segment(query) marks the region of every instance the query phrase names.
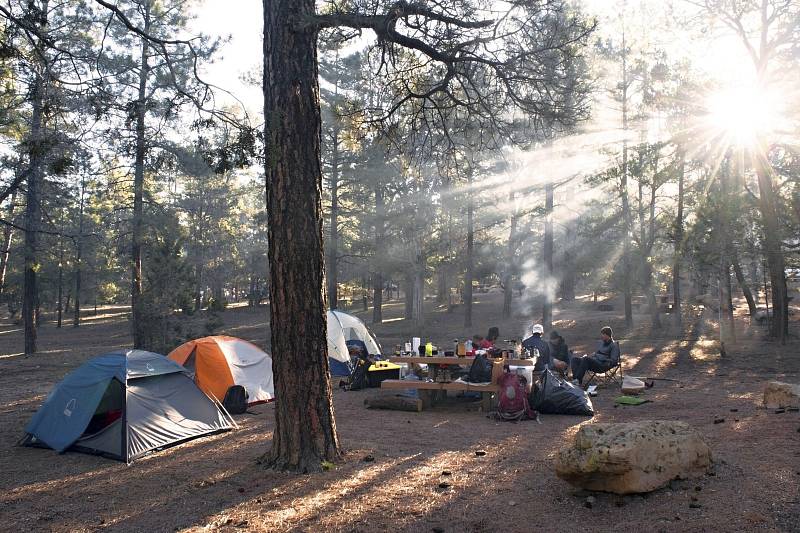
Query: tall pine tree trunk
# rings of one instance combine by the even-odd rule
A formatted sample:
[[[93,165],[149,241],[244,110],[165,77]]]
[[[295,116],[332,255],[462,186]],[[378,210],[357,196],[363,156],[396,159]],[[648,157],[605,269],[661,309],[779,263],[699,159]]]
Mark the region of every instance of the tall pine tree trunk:
[[[732,264],[737,281],[747,302],[749,314],[751,317],[755,316],[757,310],[757,306],[751,290],[745,278],[739,259],[738,255],[732,247],[731,249]]]
[[[622,41],[622,121],[624,140],[623,138],[622,169],[621,182],[619,191],[622,207],[623,231],[623,287],[625,322],[628,328],[632,327],[633,323],[632,313],[631,264],[631,217],[628,194],[628,146],[627,142],[628,120],[628,95],[629,73],[627,69],[627,51],[626,36],[623,30]]]
[[[375,205],[376,209],[375,236],[375,271],[373,275],[373,323],[378,324],[383,322],[382,312],[384,280],[383,273],[383,262],[385,231],[385,202],[383,185],[379,183],[375,185]]]
[[[466,260],[466,268],[464,280],[464,289],[463,293],[464,307],[464,328],[472,328],[473,285],[474,269],[474,210],[473,193],[471,190],[472,178],[469,171],[467,183],[468,184],[467,213],[467,237]]]
[[[788,331],[788,308],[787,287],[785,273],[785,262],[781,242],[781,234],[778,219],[777,201],[770,169],[765,156],[761,156],[756,163],[759,188],[759,206],[761,213],[764,232],[764,243],[771,288],[772,312],[772,318],[770,324],[770,335],[785,344]]]
[[[59,257],[58,272],[57,302],[57,328],[62,328],[63,302],[63,263],[64,257],[63,242],[60,245]]]
[[[546,332],[552,329],[554,289],[553,282],[554,271],[553,266],[553,253],[554,249],[553,240],[553,223],[552,218],[554,198],[553,200],[554,189],[552,182],[548,182],[545,187],[545,227],[544,236],[543,259],[545,270],[545,279],[542,285],[544,288],[542,324]]]
[[[264,20],[263,59],[267,198],[270,280],[271,341],[275,387],[275,425],[271,448],[262,460],[270,467],[303,472],[320,471],[323,462],[336,460],[340,453],[334,417],[327,351],[325,305],[323,294],[324,256],[322,237],[322,179],[320,159],[320,139],[321,125],[317,63],[317,31],[300,25],[303,18],[315,13],[315,0],[263,0]]]
[[[328,304],[331,309],[338,309],[338,252],[339,230],[338,222],[339,214],[339,199],[338,195],[339,169],[339,133],[338,129],[334,129],[333,136],[333,148],[330,180],[331,186],[330,241],[328,244],[328,257],[326,265]]]
[[[660,309],[655,294],[653,270],[652,265],[649,260],[655,243],[656,235],[656,216],[655,212],[657,193],[655,178],[658,174],[657,168],[655,168],[653,174],[654,178],[650,188],[650,195],[648,209],[648,225],[647,230],[643,235],[646,239],[646,253],[643,253],[644,281],[645,291],[647,295],[649,310],[651,317],[651,329],[656,330],[661,329]]]
[[[422,332],[425,324],[424,309],[425,264],[424,259],[421,255],[417,263],[414,274],[413,296],[413,314],[414,324],[417,331]]]
[[[731,261],[729,255],[730,238],[728,216],[729,205],[728,184],[730,177],[728,169],[728,162],[722,166],[726,171],[719,173],[719,185],[720,197],[717,217],[718,221],[719,250],[718,281],[720,333],[720,339],[723,355],[726,351],[726,345],[735,341],[735,329],[733,319],[732,296],[730,274],[730,267]]]
[[[673,302],[673,317],[675,326],[679,331],[682,327],[681,274],[681,266],[683,249],[684,229],[683,220],[684,200],[685,161],[683,152],[679,152],[679,156],[680,160],[678,172],[678,189],[677,210],[674,222],[674,244],[672,276]]]
[[[40,189],[44,176],[44,168],[47,151],[45,135],[44,103],[46,98],[47,84],[45,78],[46,74],[37,74],[33,85],[31,98],[32,102],[31,128],[29,138],[29,160],[30,170],[27,181],[25,221],[24,262],[24,281],[22,315],[24,327],[24,353],[33,355],[37,350],[37,312],[39,304],[38,299],[37,274],[39,267],[37,255],[39,223],[41,218],[40,203]],[[43,2],[43,12],[47,13],[47,2]],[[44,20],[40,26],[46,26]]]
[[[83,244],[84,217],[85,203],[85,193],[86,185],[85,178],[81,179],[81,188],[79,202],[78,234],[75,241],[76,249],[75,270],[74,274],[75,278],[75,298],[73,314],[73,327],[80,327],[80,313],[82,282],[82,266]]]
[[[513,291],[513,275],[516,262],[516,248],[518,215],[514,206],[514,191],[512,190],[509,195],[509,200],[512,207],[510,219],[510,227],[506,255],[505,275],[503,280],[504,298],[502,316],[505,319],[510,318],[512,309]]]
[[[143,317],[145,303],[143,299],[142,246],[144,235],[143,219],[144,169],[147,148],[145,136],[145,121],[147,101],[147,85],[150,69],[148,61],[149,49],[149,40],[141,38],[141,57],[139,69],[138,97],[136,103],[135,147],[134,176],[134,195],[132,225],[131,260],[131,301],[133,344],[133,348],[144,348],[147,337],[147,326]],[[144,7],[144,31],[149,33],[150,25],[150,2],[146,1]]]
[[[6,276],[10,254],[10,249],[13,236],[13,229],[11,225],[6,225],[3,230],[2,251],[0,251],[0,300],[5,291]],[[7,216],[9,221],[12,221],[14,212],[17,191],[15,190],[11,195]]]

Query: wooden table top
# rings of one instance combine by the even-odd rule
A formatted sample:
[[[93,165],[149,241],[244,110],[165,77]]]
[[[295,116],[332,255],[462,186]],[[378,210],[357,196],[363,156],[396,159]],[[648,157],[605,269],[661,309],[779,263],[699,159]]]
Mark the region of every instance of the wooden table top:
[[[436,356],[432,357],[410,356],[394,356],[389,358],[390,362],[398,364],[406,364],[410,363],[423,364],[430,364],[470,366],[476,357],[452,357]],[[534,366],[536,362],[532,359],[509,359],[505,358],[502,363],[512,366]],[[496,361],[499,359],[489,358],[490,361]]]

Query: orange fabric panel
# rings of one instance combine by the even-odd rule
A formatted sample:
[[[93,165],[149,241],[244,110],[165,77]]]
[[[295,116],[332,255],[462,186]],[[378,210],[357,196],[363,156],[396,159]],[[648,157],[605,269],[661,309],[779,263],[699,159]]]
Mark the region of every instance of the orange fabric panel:
[[[220,402],[223,400],[228,388],[234,384],[232,376],[226,359],[215,342],[210,342],[196,343],[195,362],[195,381],[199,388],[204,391],[207,395],[215,397]]]
[[[166,357],[174,361],[179,365],[183,366],[194,348],[196,343],[192,341],[190,341],[178,347],[169,353]]]

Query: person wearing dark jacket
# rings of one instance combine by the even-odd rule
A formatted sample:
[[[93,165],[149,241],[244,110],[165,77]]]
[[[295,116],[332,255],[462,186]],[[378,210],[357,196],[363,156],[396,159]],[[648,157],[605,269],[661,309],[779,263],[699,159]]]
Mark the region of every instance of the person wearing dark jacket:
[[[548,343],[541,338],[544,330],[542,324],[534,324],[532,331],[532,335],[522,342],[522,346],[526,349],[533,355],[535,348],[539,353],[539,357],[536,362],[534,367],[534,371],[541,371],[550,364],[550,351]]]
[[[570,356],[568,347],[562,336],[560,336],[558,332],[554,330],[549,334],[549,346],[551,361],[551,368],[565,375],[567,370],[570,366]]]
[[[578,385],[582,385],[582,381],[585,374],[588,370],[598,373],[606,372],[618,364],[620,359],[620,352],[618,343],[613,338],[613,332],[611,328],[607,326],[601,329],[601,339],[594,354],[573,358],[571,362],[573,377]]]

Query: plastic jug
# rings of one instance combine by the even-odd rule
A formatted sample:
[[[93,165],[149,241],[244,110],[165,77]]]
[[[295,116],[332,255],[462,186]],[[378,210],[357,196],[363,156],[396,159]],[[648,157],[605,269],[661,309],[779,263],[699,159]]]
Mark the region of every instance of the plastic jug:
[[[431,342],[427,342],[425,346],[425,355],[429,357],[432,357],[433,353],[433,346]]]

